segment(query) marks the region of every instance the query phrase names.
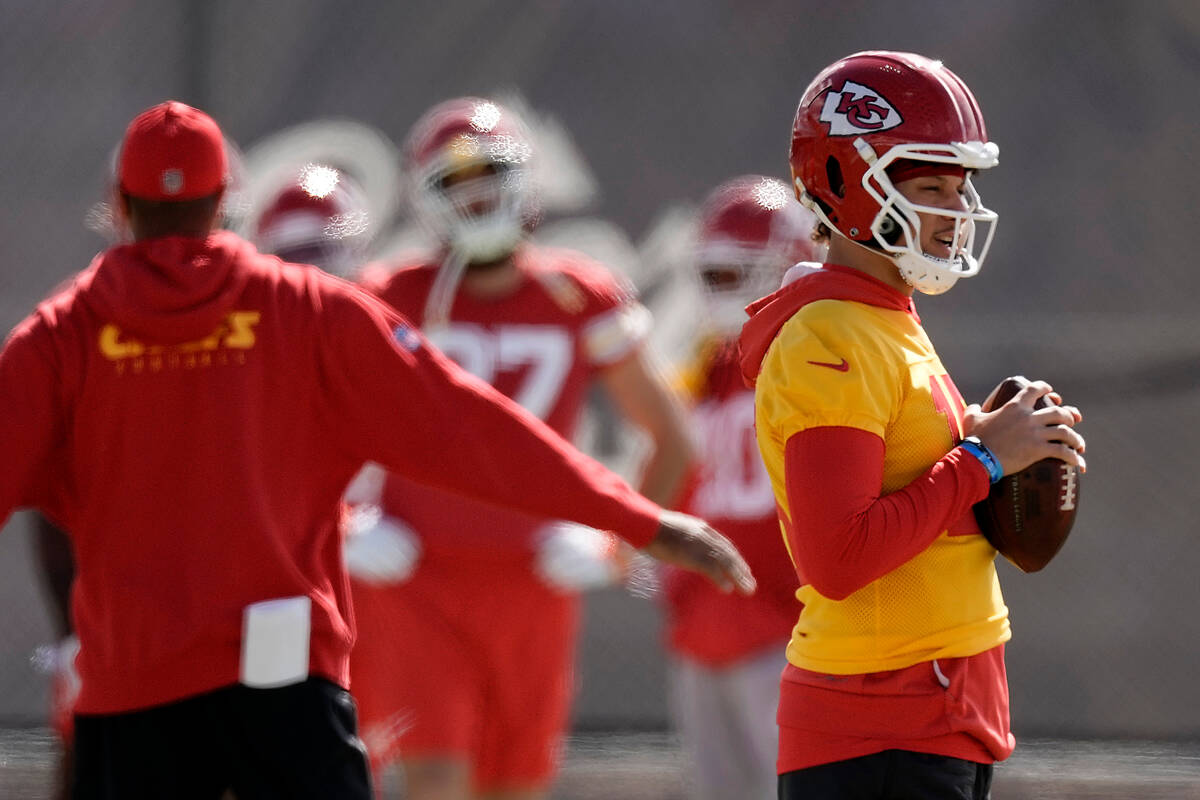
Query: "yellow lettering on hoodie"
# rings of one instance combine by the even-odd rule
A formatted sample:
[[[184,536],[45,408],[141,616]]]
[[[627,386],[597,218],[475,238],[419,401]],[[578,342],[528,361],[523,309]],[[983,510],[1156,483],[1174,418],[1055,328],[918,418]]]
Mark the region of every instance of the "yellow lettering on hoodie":
[[[99,349],[103,355],[111,360],[118,360],[137,356],[142,354],[146,348],[141,342],[131,339],[123,340],[120,328],[113,324],[106,324],[101,329],[99,336]]]
[[[225,347],[245,350],[253,348],[256,340],[253,328],[260,320],[262,314],[257,311],[234,311],[228,315],[226,320],[229,330],[222,343]]]
[[[175,367],[184,366],[188,368],[230,363],[226,358],[213,359],[210,354],[223,348],[243,351],[253,349],[256,343],[254,327],[261,320],[261,311],[233,311],[228,314],[211,334],[201,339],[170,346],[148,346],[134,338],[125,336],[119,326],[109,323],[101,328],[98,338],[98,346],[102,355],[109,360],[120,362],[130,359],[138,359],[148,354],[154,357],[152,362],[156,372],[164,366]],[[139,373],[145,364],[134,364],[134,371]],[[242,355],[235,362],[241,364],[246,362]],[[192,354],[199,353],[205,354],[199,360]],[[189,354],[188,358],[180,360],[179,354]],[[163,354],[168,357],[164,363]]]

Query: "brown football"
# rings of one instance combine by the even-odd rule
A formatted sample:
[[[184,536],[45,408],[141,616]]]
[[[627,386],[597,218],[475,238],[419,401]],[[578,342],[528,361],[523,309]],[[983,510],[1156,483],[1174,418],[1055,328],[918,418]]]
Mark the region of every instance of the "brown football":
[[[1024,572],[1034,572],[1043,569],[1059,551],[1069,535],[1078,510],[1080,485],[1080,475],[1077,467],[1053,458],[1042,460],[1017,473],[1007,475],[993,485],[987,498],[975,504],[974,515],[987,540],[1005,557]],[[993,393],[983,410],[990,411],[1004,404],[1029,382],[1024,377],[1014,376],[1004,380]],[[1040,409],[1048,403],[1041,397],[1035,406]]]

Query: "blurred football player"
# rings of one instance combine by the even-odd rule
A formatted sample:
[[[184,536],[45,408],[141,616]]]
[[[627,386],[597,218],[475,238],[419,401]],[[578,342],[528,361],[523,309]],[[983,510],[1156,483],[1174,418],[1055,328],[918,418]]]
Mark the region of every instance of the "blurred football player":
[[[829,246],[826,264],[754,304],[740,339],[743,374],[756,385],[756,437],[771,480],[803,607],[787,650],[780,700],[779,798],[988,798],[993,764],[1012,752],[1003,648],[1011,632],[994,565],[995,552],[975,523],[971,506],[986,496],[991,482],[1049,456],[1082,466],[1083,439],[1072,427],[1082,418],[1043,382],[1036,382],[994,413],[966,406],[925,334],[913,304],[913,293],[939,294],[980,271],[997,215],[983,206],[972,178],[998,164],[998,147],[988,140],[979,104],[962,80],[940,62],[910,53],[878,51],[853,54],[822,70],[804,92],[794,119],[790,158],[796,196],[818,216]],[[1033,411],[1040,396],[1052,398],[1049,408]]]
[[[69,533],[76,563],[71,609],[80,647],[75,662],[81,681],[74,717],[74,798],[184,797],[217,800],[228,788],[238,797],[340,798],[364,800],[370,796],[369,772],[348,687],[348,661],[354,630],[338,525],[339,498],[352,475],[369,459],[467,498],[611,529],[653,556],[694,566],[730,588],[753,591],[750,573],[730,542],[695,517],[662,510],[502,395],[445,359],[401,316],[363,291],[319,271],[263,255],[239,235],[214,229],[229,170],[224,141],[216,121],[198,109],[170,100],[139,113],[125,131],[118,168],[118,204],[133,242],[109,248],[11,331],[0,353],[0,523],[19,507],[35,508]]]
[[[310,162],[299,169],[294,179],[280,187],[266,202],[255,220],[254,241],[260,252],[275,254],[289,263],[310,264],[340,277],[351,278],[362,266],[370,243],[367,201],[363,190],[349,174],[330,166]]]
[[[519,514],[430,489],[402,476],[389,475],[382,490],[380,524],[349,538],[347,554],[360,633],[351,666],[368,748],[377,767],[401,758],[408,798],[544,797],[556,773],[574,687],[573,662],[582,591],[620,579],[621,554],[610,534],[535,515]],[[641,479],[641,492],[661,503],[675,495],[691,455],[682,410],[646,350],[648,313],[611,271],[576,252],[535,246],[525,236],[537,219],[537,191],[530,181],[531,143],[522,121],[493,101],[468,97],[437,104],[414,125],[403,149],[412,210],[441,247],[433,256],[370,268],[369,288],[419,324],[441,351],[570,438],[591,384],[598,381],[627,419],[646,433],[650,444]]]
[[[757,577],[758,589],[753,597],[734,597],[710,589],[681,570],[667,569],[664,576],[667,645],[673,656],[671,711],[689,762],[689,796],[704,799],[775,797],[776,714],[786,644],[799,609],[795,594],[799,584],[782,541],[771,483],[755,445],[753,391],[744,384],[738,361],[737,337],[748,316],[744,307],[779,287],[787,269],[814,270],[824,250],[812,240],[816,218],[798,203],[787,184],[763,175],[746,175],[729,180],[712,191],[701,208],[691,267],[700,283],[703,297],[702,321],[692,360],[679,371],[682,389],[691,406],[690,420],[699,458],[685,508],[710,521],[735,541]]]

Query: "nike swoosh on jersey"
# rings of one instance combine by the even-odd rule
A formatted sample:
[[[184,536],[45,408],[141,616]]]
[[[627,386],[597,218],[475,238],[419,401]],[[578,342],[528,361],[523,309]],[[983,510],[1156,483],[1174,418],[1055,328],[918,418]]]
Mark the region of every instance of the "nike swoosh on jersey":
[[[809,360],[807,363],[818,366],[823,366],[842,372],[849,372],[849,362],[843,357],[840,363],[821,362]]]

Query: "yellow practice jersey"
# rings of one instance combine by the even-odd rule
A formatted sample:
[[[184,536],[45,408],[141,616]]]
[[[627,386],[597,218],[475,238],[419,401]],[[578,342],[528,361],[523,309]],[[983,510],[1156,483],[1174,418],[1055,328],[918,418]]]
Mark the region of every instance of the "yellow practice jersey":
[[[827,426],[854,427],[880,437],[885,445],[882,494],[895,493],[923,474],[961,439],[963,402],[913,311],[870,302],[864,301],[820,298],[804,304],[782,324],[762,359],[756,387],[757,437],[785,527],[790,519],[784,465],[786,440],[802,430]],[[969,517],[912,559],[839,601],[824,597],[811,585],[802,585],[797,596],[804,606],[787,651],[789,662],[807,670],[832,674],[859,674],[898,669],[936,658],[975,655],[1010,639],[1009,623],[994,565],[995,552]],[[803,583],[805,564],[796,564]]]

